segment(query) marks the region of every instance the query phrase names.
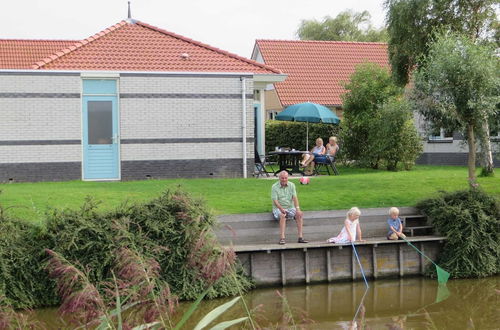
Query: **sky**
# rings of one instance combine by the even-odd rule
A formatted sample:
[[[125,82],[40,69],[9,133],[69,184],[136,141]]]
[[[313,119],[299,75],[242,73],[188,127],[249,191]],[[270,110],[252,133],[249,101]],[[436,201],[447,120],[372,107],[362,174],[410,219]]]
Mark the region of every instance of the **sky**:
[[[302,19],[321,19],[326,16],[334,17],[342,11],[349,9],[359,12],[365,10],[370,12],[375,27],[383,27],[385,15],[383,4],[384,0],[356,0],[346,1],[324,0],[161,0],[131,0],[132,18],[245,57],[250,57],[256,39],[297,39],[296,32]],[[127,0],[7,0],[0,3],[0,39],[84,39],[127,18]]]

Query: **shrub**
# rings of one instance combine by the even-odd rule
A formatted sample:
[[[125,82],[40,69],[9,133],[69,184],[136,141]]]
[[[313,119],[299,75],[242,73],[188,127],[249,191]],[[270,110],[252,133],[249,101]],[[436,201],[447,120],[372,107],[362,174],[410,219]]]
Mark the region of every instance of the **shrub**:
[[[274,151],[276,146],[293,148],[297,150],[304,150],[306,147],[306,142],[307,124],[309,127],[309,139],[308,144],[310,150],[315,144],[315,140],[319,137],[321,137],[326,145],[330,136],[338,136],[339,132],[339,126],[330,124],[318,123],[293,122],[270,120],[266,121],[265,133],[266,135],[265,141],[266,145],[266,152]]]
[[[47,256],[43,250],[48,249],[62,256],[70,263],[85,271],[90,283],[97,284],[111,280],[111,272],[116,260],[116,253],[122,248],[129,248],[147,260],[152,259],[157,260],[161,270],[160,274],[161,280],[168,283],[173,293],[183,299],[194,299],[210,285],[212,278],[199,265],[216,265],[220,258],[231,261],[231,252],[224,249],[218,244],[210,229],[217,223],[203,202],[193,199],[182,190],[167,191],[157,198],[145,203],[122,205],[117,210],[109,212],[96,212],[97,203],[89,198],[79,210],[54,210],[47,215],[44,227],[37,227],[18,220],[7,219],[0,213],[0,271],[0,289],[15,307],[36,307],[54,305],[59,301],[55,293],[53,280],[49,279],[45,270]],[[228,272],[208,293],[209,297],[233,295],[239,293],[233,277],[236,277],[239,286],[245,289],[251,285],[241,273],[235,274]]]
[[[408,170],[412,168],[417,158],[422,150],[422,143],[413,121],[413,117],[409,103],[405,99],[399,98],[392,98],[386,103],[382,105],[379,111],[380,117],[373,121],[373,125],[370,129],[369,140],[372,147],[372,152],[386,165],[387,169],[393,171],[398,169],[398,164],[402,164],[404,169]]]
[[[22,220],[8,218],[0,211],[0,296],[4,296],[3,303],[19,308],[27,308],[54,305],[58,300],[54,292],[54,284],[48,280],[42,261],[45,258],[43,248],[45,241],[38,239],[41,228]]]
[[[456,278],[475,277],[481,277],[498,274],[500,270],[500,202],[496,199],[477,188],[442,194],[438,197],[425,200],[418,203],[417,208],[430,218],[433,224],[440,234],[445,235],[447,239],[437,261],[440,266],[450,272],[451,276]]]
[[[402,90],[392,81],[390,73],[388,70],[375,63],[362,63],[357,66],[355,72],[350,76],[350,80],[344,85],[346,92],[342,97],[344,112],[344,119],[342,123],[342,139],[344,143],[344,152],[349,160],[357,161],[361,166],[369,166],[377,169],[381,158],[376,148],[377,141],[373,138],[372,133],[374,129],[383,118],[379,108],[389,99],[393,97],[402,95]]]

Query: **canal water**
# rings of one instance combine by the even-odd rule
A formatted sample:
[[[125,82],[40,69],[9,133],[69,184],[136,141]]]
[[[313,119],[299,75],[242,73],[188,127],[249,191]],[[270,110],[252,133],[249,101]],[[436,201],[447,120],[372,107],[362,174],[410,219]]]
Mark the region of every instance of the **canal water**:
[[[244,297],[246,303],[253,314],[258,327],[269,329],[289,329],[295,326],[300,329],[500,329],[500,276],[483,279],[471,280],[450,280],[445,287],[438,285],[437,281],[421,277],[392,280],[369,281],[370,287],[366,289],[364,282],[323,284],[304,286],[257,289],[247,293]],[[203,302],[192,317],[193,321],[184,329],[192,329],[201,318],[216,307],[231,299],[227,298]],[[38,310],[38,319],[46,322],[50,328],[61,328],[60,324],[55,322],[55,310]],[[216,321],[229,320],[246,316],[242,303],[238,303]],[[189,307],[189,303],[182,303],[179,309],[179,316]],[[238,325],[230,329],[251,328],[248,326]]]

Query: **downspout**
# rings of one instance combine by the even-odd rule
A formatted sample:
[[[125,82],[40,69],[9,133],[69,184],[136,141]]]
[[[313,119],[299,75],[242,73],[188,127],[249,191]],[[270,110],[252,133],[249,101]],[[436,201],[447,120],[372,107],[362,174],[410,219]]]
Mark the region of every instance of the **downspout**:
[[[247,117],[246,110],[246,80],[243,76],[239,79],[241,80],[242,92],[242,133],[243,155],[243,177],[247,179],[247,157],[246,136],[246,126],[247,128],[246,119],[246,115]]]

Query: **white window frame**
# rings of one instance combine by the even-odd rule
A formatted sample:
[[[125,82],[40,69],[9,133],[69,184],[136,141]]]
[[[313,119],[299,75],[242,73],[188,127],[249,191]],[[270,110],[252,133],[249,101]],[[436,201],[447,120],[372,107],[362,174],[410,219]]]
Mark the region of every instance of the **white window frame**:
[[[447,136],[444,135],[446,135],[446,131],[444,128],[440,128],[440,135],[429,135],[428,138],[429,141],[453,141],[453,133],[451,137]]]

